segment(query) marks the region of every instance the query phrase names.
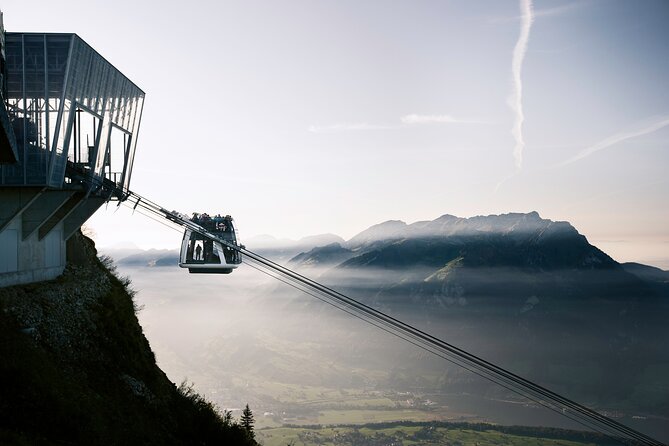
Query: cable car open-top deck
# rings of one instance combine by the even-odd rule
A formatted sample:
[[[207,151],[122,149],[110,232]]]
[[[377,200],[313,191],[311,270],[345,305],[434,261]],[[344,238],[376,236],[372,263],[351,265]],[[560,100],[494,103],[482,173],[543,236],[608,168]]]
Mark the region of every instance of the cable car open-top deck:
[[[188,268],[190,273],[213,273],[226,274],[230,273],[242,263],[240,252],[231,246],[237,246],[237,240],[232,217],[219,215],[212,217],[206,214],[194,214],[190,221],[210,234],[187,227],[184,232],[181,246],[179,266],[183,268]]]

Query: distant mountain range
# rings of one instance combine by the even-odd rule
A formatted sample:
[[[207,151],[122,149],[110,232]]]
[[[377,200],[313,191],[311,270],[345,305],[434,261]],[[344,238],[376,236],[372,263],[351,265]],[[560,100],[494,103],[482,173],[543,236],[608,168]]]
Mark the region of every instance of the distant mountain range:
[[[287,261],[298,254],[320,246],[324,246],[333,243],[341,244],[345,243],[344,239],[334,234],[324,234],[320,235],[308,236],[298,240],[284,239],[278,239],[269,235],[262,235],[243,240],[244,245],[252,250],[279,262]],[[176,248],[171,250],[165,249],[159,250],[155,249],[145,250],[139,248],[119,247],[112,247],[108,248],[101,248],[100,252],[113,258],[118,264],[133,267],[145,266],[149,267],[174,266],[178,264],[179,258],[179,252]]]
[[[104,254],[109,255],[115,259],[121,265],[138,267],[143,266],[151,267],[168,266],[174,266],[178,264],[179,258],[179,252],[175,250],[169,250],[165,249],[161,250],[153,249],[148,250],[137,250],[129,252],[122,252],[111,250],[100,250]]]
[[[409,224],[396,220],[387,221],[373,226],[346,241],[333,233],[305,237],[298,240],[278,239],[268,235],[257,236],[243,241],[248,248],[279,262],[287,262],[292,267],[303,269],[318,268],[344,270],[377,268],[428,273],[423,279],[428,283],[435,283],[448,277],[451,283],[463,270],[475,268],[511,268],[531,274],[559,271],[580,272],[599,272],[602,279],[618,286],[632,286],[635,290],[641,286],[638,279],[651,284],[657,290],[669,285],[669,271],[636,263],[619,264],[606,254],[592,245],[568,222],[556,222],[542,218],[535,212],[461,218],[446,214],[432,221],[423,221]],[[179,250],[142,250],[138,248],[100,249],[103,254],[110,255],[120,264],[130,266],[169,266],[178,264]]]
[[[308,237],[295,241],[262,236],[246,240],[245,244],[252,250],[346,291],[382,309],[419,313],[429,321],[459,313],[506,314],[510,317],[541,313],[573,318],[575,314],[607,325],[614,321],[625,326],[643,325],[643,318],[654,319],[665,314],[654,310],[656,305],[666,307],[669,300],[669,272],[636,263],[620,264],[594,246],[569,223],[543,219],[535,212],[461,218],[446,214],[432,221],[423,221],[410,224],[394,220],[375,225],[346,241],[332,233]],[[152,250],[135,252],[129,255],[127,249],[122,257],[114,257],[123,266],[169,266],[178,264],[178,250]]]
[[[393,271],[401,284],[398,294],[442,297],[440,304],[472,298],[504,295],[523,300],[540,295],[568,298],[596,297],[608,300],[622,298],[626,300],[654,295],[663,290],[669,281],[669,272],[639,264],[620,264],[591,244],[569,222],[556,222],[542,218],[535,212],[461,218],[445,215],[434,220],[407,224],[400,221],[389,221],[371,227],[344,243],[333,243],[299,254],[290,260],[290,266],[300,269],[319,267],[327,270],[323,277],[343,277],[351,271],[378,270]],[[385,294],[392,294],[392,290],[386,289]],[[409,290],[407,284],[411,284],[415,287]]]
[[[264,235],[253,237],[242,242],[251,250],[260,253],[265,256],[279,262],[286,261],[303,252],[306,252],[318,247],[326,246],[330,244],[344,244],[345,240],[337,235],[331,234],[322,234],[304,237],[298,240],[284,239],[277,239],[269,235]]]
[[[400,221],[389,221],[373,226],[357,235],[347,242],[325,247],[318,247],[291,260],[295,266],[338,263],[340,258],[348,259],[347,266],[372,266],[393,267],[409,265],[442,266],[456,258],[462,257],[463,265],[474,267],[489,266],[508,266],[532,268],[537,270],[561,268],[594,269],[616,268],[617,263],[601,251],[593,246],[568,223],[542,219],[535,211],[527,214],[514,213],[466,218],[444,215],[432,221],[421,221],[409,225]],[[331,256],[324,256],[326,250]]]
[[[444,339],[456,339],[460,346],[513,369],[558,391],[567,390],[579,400],[633,408],[645,407],[669,416],[669,297],[669,271],[635,263],[620,264],[592,244],[569,223],[543,219],[535,212],[461,218],[446,214],[434,220],[407,224],[401,221],[388,221],[371,227],[347,241],[333,234],[308,237],[297,241],[279,240],[266,236],[243,240],[248,248],[299,271],[364,302],[414,324]],[[138,252],[117,259],[117,263],[128,266],[177,265],[178,251],[154,250]],[[323,326],[317,315],[322,307],[318,302],[298,299],[285,305],[313,314],[313,326],[299,327],[304,332],[320,332]],[[373,342],[361,342],[370,353],[379,347]],[[267,289],[262,293],[271,297],[274,291]]]

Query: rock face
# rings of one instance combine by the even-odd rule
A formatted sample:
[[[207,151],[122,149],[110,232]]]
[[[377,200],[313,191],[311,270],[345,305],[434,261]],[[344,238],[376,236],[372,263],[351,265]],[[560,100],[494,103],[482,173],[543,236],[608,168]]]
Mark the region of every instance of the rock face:
[[[0,437],[1,444],[219,444],[227,442],[238,444],[255,444],[239,426],[222,418],[212,406],[188,387],[177,388],[156,365],[155,358],[138,322],[132,296],[127,281],[114,275],[107,264],[98,261],[93,243],[77,233],[68,243],[68,265],[64,274],[56,281],[0,289]]]

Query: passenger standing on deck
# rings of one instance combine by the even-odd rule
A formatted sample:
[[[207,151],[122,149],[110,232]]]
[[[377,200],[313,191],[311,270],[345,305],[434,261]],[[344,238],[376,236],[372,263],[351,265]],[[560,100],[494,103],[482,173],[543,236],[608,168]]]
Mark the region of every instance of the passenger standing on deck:
[[[201,260],[201,257],[202,247],[198,244],[195,249],[196,256],[196,260]]]

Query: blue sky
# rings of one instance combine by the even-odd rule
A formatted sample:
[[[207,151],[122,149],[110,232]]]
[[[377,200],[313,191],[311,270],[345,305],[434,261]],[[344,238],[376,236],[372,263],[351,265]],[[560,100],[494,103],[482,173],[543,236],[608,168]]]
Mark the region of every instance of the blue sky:
[[[618,260],[639,260],[669,268],[669,81],[669,3],[662,1],[587,0],[583,1],[276,1],[106,2],[72,0],[59,2],[6,0],[1,5],[8,31],[75,31],[147,92],[131,188],[167,207],[185,212],[204,211],[232,213],[245,237],[266,233],[291,238],[330,231],[347,238],[371,225],[391,218],[412,222],[448,213],[463,216],[536,210],[545,218],[570,221],[579,231]],[[102,246],[130,240],[144,247],[178,246],[179,236],[112,206],[90,221]],[[522,164],[518,157],[519,134],[511,134],[519,119],[519,104],[522,111]]]

